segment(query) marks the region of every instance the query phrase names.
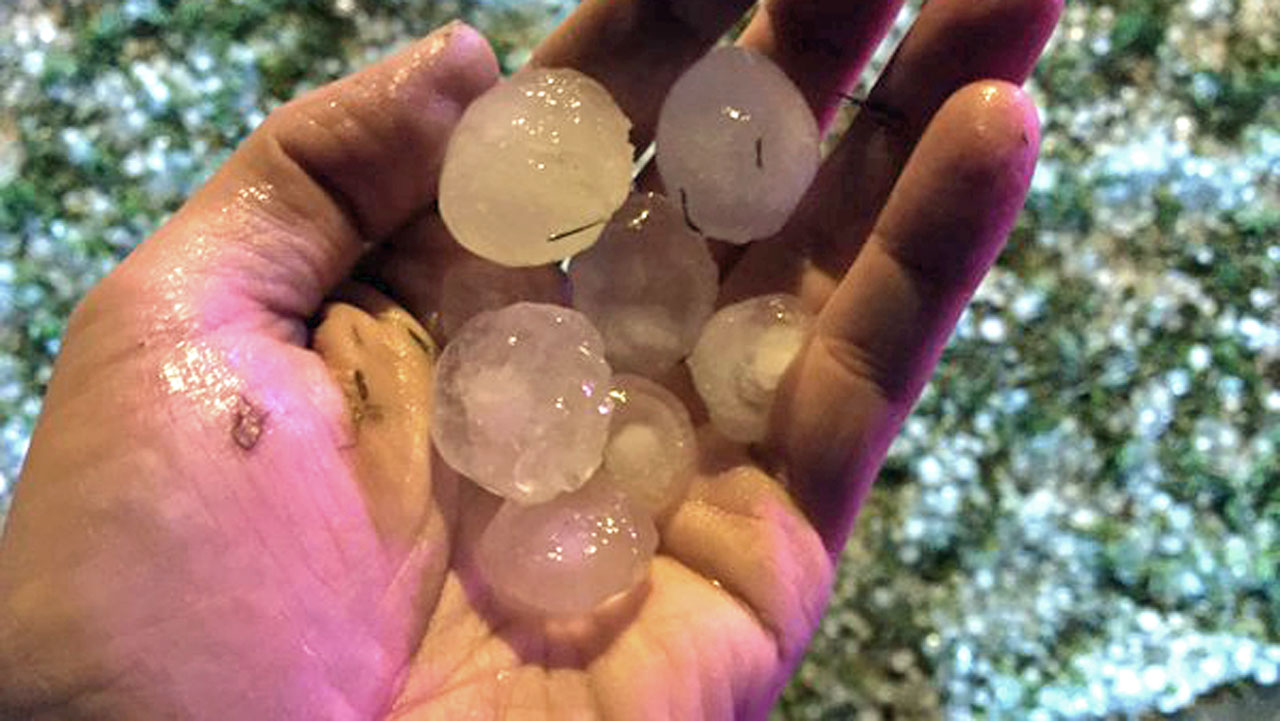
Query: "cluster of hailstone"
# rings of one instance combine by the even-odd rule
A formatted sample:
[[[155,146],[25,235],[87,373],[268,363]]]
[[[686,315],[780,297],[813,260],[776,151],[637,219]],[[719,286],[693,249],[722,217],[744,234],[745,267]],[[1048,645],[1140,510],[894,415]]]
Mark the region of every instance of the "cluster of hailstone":
[[[456,241],[501,273],[571,259],[572,308],[525,300],[475,314],[451,334],[437,366],[431,434],[441,456],[456,471],[506,500],[483,532],[474,558],[495,597],[518,609],[549,615],[582,614],[643,582],[659,538],[655,523],[684,497],[694,472],[697,445],[689,412],[681,400],[655,381],[686,359],[712,422],[726,437],[747,443],[763,439],[777,384],[803,342],[810,319],[793,296],[763,296],[715,311],[719,273],[703,235],[739,243],[777,234],[811,181],[819,160],[817,126],[801,94],[774,64],[749,50],[714,49],[674,84],[659,117],[656,158],[668,194],[633,192],[630,123],[603,87],[575,70],[530,69],[496,86],[469,106],[453,134],[441,173],[440,214]]]

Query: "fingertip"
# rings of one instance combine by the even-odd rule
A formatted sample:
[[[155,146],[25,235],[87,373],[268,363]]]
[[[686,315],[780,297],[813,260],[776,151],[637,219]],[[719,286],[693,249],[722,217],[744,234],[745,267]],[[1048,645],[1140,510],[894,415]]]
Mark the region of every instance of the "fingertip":
[[[877,222],[876,232],[899,259],[911,264],[926,275],[965,287],[977,282],[1001,246],[1026,196],[1038,150],[1039,137],[1037,112],[1029,96],[1016,85],[999,79],[972,82],[951,95],[933,118],[916,148]]]
[[[1040,138],[1038,112],[1031,97],[1019,86],[1004,80],[981,80],[966,85],[951,95],[939,110],[921,142],[921,148],[929,147],[936,151],[944,144],[952,150],[942,155],[952,167],[968,174],[1029,176],[1038,153]]]
[[[268,118],[268,123],[278,126],[280,132],[294,131],[295,127],[329,123],[334,110],[357,112],[375,110],[391,123],[404,122],[400,115],[411,115],[437,108],[442,101],[464,105],[495,83],[499,75],[498,61],[487,41],[478,31],[460,20],[454,20],[367,68],[291,101]]]
[[[1010,151],[1022,156],[1029,155],[1034,156],[1039,144],[1039,119],[1036,107],[1029,94],[1018,85],[1002,80],[985,80],[973,83],[966,88],[977,95],[977,102],[989,128],[991,143],[1007,146]]]
[[[415,49],[415,54],[431,61],[435,65],[436,75],[447,80],[444,86],[438,88],[467,102],[493,85],[498,79],[500,74],[499,63],[491,46],[479,31],[460,20],[454,20],[420,41]]]
[[[474,28],[456,19],[422,38],[363,73],[352,76],[332,86],[332,99],[340,103],[373,99],[393,114],[411,114],[423,123],[422,118],[440,118],[450,124],[472,100],[496,83],[500,74],[498,61],[487,40]]]

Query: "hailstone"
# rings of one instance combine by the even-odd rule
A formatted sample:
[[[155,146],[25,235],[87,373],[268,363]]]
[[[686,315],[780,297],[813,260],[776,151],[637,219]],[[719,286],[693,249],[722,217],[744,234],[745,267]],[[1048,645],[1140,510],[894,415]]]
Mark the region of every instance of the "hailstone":
[[[431,435],[441,456],[450,466],[488,490],[518,503],[541,503],[584,484],[601,463],[613,403],[609,395],[612,371],[603,357],[603,340],[585,317],[569,308],[535,303],[518,303],[496,311],[482,313],[464,325],[443,351],[437,364]]]
[[[815,174],[820,161],[819,132],[815,118],[801,93],[774,63],[757,52],[741,47],[716,48],[687,70],[671,87],[661,110],[656,135],[656,161],[667,195],[680,203],[690,223],[707,236],[740,244],[777,234],[796,207]]]
[[[438,309],[432,318],[433,324],[445,338],[452,338],[466,322],[481,312],[495,310],[522,301],[557,304],[567,304],[568,294],[563,274],[554,267],[528,267],[516,268],[500,265],[472,255],[464,254],[448,266],[439,282],[438,297]]]
[[[573,493],[563,495],[543,504],[526,506],[506,501],[482,533],[476,556],[478,570],[498,598],[523,610],[549,615],[569,615],[587,613],[611,597],[635,587],[645,578],[659,539],[651,517],[615,489],[594,482]]]
[[[803,308],[799,298],[784,293],[756,297],[721,309],[709,320],[688,362],[696,389],[707,407],[711,422],[727,438],[741,442],[756,442],[764,439],[778,385],[784,373],[802,347],[812,322],[812,316]]]
[[[479,256],[509,266],[540,265],[564,259],[593,244],[612,213],[623,203],[630,188],[633,149],[628,139],[630,123],[603,86],[577,71],[566,69],[530,69],[499,83],[470,104],[452,133],[441,174],[438,203],[444,223],[459,243]]]
[[[718,270],[704,239],[685,224],[680,209],[661,195],[650,193],[634,193],[608,223],[596,244],[572,260],[569,270],[574,306],[590,318],[605,339],[607,359],[615,370],[657,376],[688,355],[712,310],[718,287]]]
[[[614,407],[609,439],[605,447],[603,464],[591,484],[610,484],[621,490],[634,502],[652,515],[660,515],[682,499],[691,481],[696,459],[696,438],[689,414],[681,401],[664,387],[641,376],[621,374],[615,376],[613,389]]]

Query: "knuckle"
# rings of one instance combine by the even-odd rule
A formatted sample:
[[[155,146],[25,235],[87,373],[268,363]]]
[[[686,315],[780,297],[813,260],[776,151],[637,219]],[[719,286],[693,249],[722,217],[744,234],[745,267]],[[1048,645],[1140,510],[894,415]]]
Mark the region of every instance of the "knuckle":
[[[813,340],[840,372],[853,379],[859,380],[869,385],[872,391],[890,405],[895,406],[910,403],[914,397],[914,385],[906,368],[896,367],[877,354],[848,339],[825,333],[818,333]]]

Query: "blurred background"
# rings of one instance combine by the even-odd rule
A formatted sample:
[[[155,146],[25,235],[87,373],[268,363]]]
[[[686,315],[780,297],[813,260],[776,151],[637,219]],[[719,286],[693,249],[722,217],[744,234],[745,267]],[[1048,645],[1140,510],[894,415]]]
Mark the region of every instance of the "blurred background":
[[[1030,87],[1042,109],[1044,144],[1031,195],[1009,248],[963,318],[933,382],[899,438],[848,550],[832,608],[777,713],[778,719],[835,719],[1280,718],[1280,250],[1280,9],[1273,0],[1072,0]],[[298,93],[367,64],[458,15],[487,33],[509,71],[522,65],[532,45],[574,5],[569,0],[3,1],[0,10],[0,520],[7,506],[69,310],[83,293],[169,215],[275,106]],[[864,78],[863,90],[908,28],[919,2],[906,11]]]

